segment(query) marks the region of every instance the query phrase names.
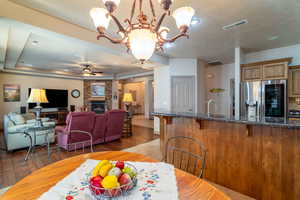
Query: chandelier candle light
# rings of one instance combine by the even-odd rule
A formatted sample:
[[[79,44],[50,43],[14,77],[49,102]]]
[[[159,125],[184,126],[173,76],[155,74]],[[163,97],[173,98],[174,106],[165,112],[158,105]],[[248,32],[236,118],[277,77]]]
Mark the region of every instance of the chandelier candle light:
[[[95,8],[91,9],[90,14],[99,34],[97,37],[98,40],[103,37],[116,44],[123,44],[127,47],[128,51],[131,51],[135,58],[139,60],[143,63],[151,57],[156,50],[160,50],[163,51],[163,47],[165,43],[172,43],[180,37],[188,37],[187,32],[195,12],[193,8],[189,7],[182,7],[175,10],[172,16],[175,18],[177,26],[180,32],[180,33],[172,38],[168,39],[167,36],[170,30],[166,27],[162,27],[161,25],[165,17],[170,15],[170,7],[174,0],[157,0],[164,10],[164,12],[158,21],[157,20],[152,0],[149,0],[152,14],[152,18],[150,22],[142,10],[142,6],[143,0],[133,0],[130,18],[125,20],[128,25],[124,28],[118,19],[113,14],[120,2],[120,0],[103,0],[106,9],[102,8]],[[119,30],[117,31],[121,38],[112,38],[105,32],[109,25],[111,18],[117,25]],[[139,14],[137,17],[137,21],[133,21],[137,1],[139,1]]]

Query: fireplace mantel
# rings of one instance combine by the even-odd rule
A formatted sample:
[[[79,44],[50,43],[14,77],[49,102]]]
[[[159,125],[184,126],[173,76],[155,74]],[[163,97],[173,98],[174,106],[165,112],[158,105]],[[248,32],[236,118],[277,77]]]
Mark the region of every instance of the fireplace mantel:
[[[91,111],[91,103],[94,101],[105,101],[106,108],[107,110],[111,110],[112,104],[112,81],[110,80],[84,80],[84,106],[87,111]],[[105,83],[105,97],[93,97],[92,95],[91,88],[91,84],[96,83],[101,83]]]
[[[91,97],[87,99],[90,101],[104,101],[107,99],[104,97]]]

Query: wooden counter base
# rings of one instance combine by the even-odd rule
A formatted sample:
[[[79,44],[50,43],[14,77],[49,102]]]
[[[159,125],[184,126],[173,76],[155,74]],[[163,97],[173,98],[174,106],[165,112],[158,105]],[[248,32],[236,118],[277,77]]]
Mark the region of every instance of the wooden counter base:
[[[181,135],[194,137],[203,143],[208,150],[205,175],[206,179],[257,199],[270,200],[296,200],[300,199],[300,130],[258,125],[251,125],[198,119],[181,117],[166,117],[160,116],[161,144],[161,149],[164,150],[164,145],[169,137]]]

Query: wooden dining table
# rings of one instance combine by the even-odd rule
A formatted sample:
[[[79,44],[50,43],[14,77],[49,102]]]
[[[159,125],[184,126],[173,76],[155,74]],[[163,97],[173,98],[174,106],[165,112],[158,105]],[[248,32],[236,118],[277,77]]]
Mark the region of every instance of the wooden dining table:
[[[46,192],[58,182],[77,168],[85,161],[88,159],[103,160],[103,159],[110,160],[130,161],[149,162],[160,162],[158,161],[140,154],[118,151],[107,151],[105,152],[100,152],[85,154],[83,154],[62,160],[42,168],[34,172],[12,186],[0,199],[3,200],[31,200],[36,199]],[[230,200],[228,196],[206,181],[183,171],[178,169],[175,169],[176,178],[178,187],[179,197],[182,200]]]

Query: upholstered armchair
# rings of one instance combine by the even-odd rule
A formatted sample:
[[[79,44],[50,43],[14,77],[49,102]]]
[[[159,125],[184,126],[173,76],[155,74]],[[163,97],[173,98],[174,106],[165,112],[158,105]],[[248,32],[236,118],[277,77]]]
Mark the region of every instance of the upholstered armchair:
[[[88,146],[90,146],[92,151],[93,136],[92,135],[95,117],[95,113],[93,112],[71,112],[67,117],[66,122],[66,126],[60,126],[56,127],[57,141],[58,145],[63,148],[69,151],[74,150]]]
[[[105,141],[106,125],[106,115],[104,114],[98,114],[94,116],[96,117],[95,118],[93,132],[93,144],[97,144],[104,143]]]
[[[105,138],[105,142],[108,142],[121,138],[123,129],[124,120],[126,113],[124,110],[112,110],[105,113],[106,117],[106,129]]]
[[[24,132],[27,128],[34,127],[36,123],[35,116],[35,115],[31,113],[23,114],[22,115],[17,113],[10,113],[5,115],[4,114],[3,126],[4,130],[4,134],[6,146],[7,151],[10,151],[23,148],[29,147],[30,143],[30,141],[24,137]],[[39,131],[37,134],[36,140],[36,144],[39,145],[45,143],[45,138]],[[43,124],[45,126],[54,126],[55,122],[50,120],[49,118],[42,118]],[[49,134],[50,142],[54,142],[54,130],[53,133]],[[28,135],[29,133],[33,138],[33,133],[29,131]]]

